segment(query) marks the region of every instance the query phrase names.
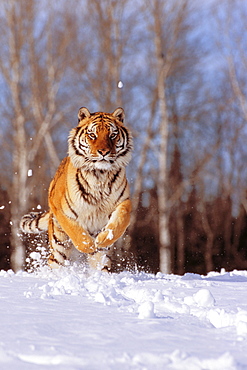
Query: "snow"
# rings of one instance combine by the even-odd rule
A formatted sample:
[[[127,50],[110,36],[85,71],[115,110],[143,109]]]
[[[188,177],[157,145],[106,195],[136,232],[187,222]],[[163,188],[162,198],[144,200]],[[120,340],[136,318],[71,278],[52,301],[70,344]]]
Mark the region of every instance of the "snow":
[[[135,369],[140,370],[170,369],[193,370],[222,370],[247,369],[247,271],[212,272],[205,276],[194,274],[187,274],[183,276],[124,272],[117,274],[109,274],[105,272],[93,272],[80,264],[72,264],[51,272],[45,265],[33,273],[21,272],[15,274],[11,271],[0,271],[0,370],[54,369],[69,370],[75,369],[98,370],[114,369],[119,370]]]
[[[120,89],[124,88],[122,87],[124,86],[122,81],[120,80],[118,83],[118,88]]]
[[[108,231],[108,235],[107,238],[108,240],[112,240],[114,238],[113,231],[112,229],[107,229],[104,231]]]

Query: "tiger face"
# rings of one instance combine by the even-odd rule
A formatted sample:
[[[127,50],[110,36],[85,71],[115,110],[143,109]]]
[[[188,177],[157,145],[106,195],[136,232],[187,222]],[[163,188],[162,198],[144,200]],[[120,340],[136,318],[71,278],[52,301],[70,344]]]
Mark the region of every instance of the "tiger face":
[[[71,130],[69,137],[69,155],[73,164],[77,168],[82,168],[85,170],[99,170],[103,171],[112,170],[126,166],[130,161],[132,146],[132,138],[128,130],[124,125],[124,110],[121,108],[117,108],[112,114],[100,112],[90,113],[87,108],[83,107],[79,109],[78,116],[78,126]]]

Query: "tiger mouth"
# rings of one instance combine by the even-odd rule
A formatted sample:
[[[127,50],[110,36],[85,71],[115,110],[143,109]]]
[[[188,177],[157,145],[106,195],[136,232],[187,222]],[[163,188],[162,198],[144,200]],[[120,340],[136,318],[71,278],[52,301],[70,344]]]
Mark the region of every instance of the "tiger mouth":
[[[113,163],[114,161],[115,160],[111,157],[112,158],[102,157],[95,157],[97,158],[92,158],[93,163],[94,162],[98,162],[103,163],[103,162],[108,163]]]
[[[108,159],[102,158],[104,159],[101,159],[95,162],[102,164],[113,164],[114,162],[114,160],[112,159]]]

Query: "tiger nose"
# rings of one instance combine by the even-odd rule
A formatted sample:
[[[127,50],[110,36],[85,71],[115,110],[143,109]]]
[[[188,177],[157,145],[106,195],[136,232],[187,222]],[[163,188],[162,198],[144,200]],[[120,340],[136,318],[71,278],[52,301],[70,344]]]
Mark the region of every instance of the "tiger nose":
[[[97,151],[99,152],[98,153],[103,156],[105,156],[109,154],[110,152],[110,150],[106,149],[101,149]]]

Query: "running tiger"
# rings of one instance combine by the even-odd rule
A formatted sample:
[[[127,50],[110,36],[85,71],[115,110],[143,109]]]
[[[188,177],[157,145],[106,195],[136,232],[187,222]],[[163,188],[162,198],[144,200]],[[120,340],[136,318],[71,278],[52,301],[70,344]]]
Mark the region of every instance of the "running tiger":
[[[112,114],[102,112],[90,113],[87,108],[81,107],[78,113],[78,126],[70,131],[68,142],[68,157],[63,159],[50,185],[48,195],[49,211],[45,213],[33,212],[23,216],[20,223],[21,231],[29,233],[37,233],[48,230],[50,253],[48,260],[50,267],[55,268],[64,264],[65,260],[69,258],[72,250],[71,241],[77,250],[88,254],[89,263],[93,268],[111,271],[111,247],[124,233],[130,222],[131,204],[129,192],[129,186],[126,178],[125,167],[130,162],[132,147],[132,138],[130,132],[124,125],[124,112],[123,108],[117,108]]]

